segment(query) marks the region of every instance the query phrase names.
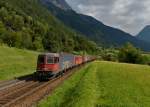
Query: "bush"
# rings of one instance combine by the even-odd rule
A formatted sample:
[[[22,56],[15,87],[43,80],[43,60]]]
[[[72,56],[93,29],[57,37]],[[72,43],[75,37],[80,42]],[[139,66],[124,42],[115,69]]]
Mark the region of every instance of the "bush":
[[[140,50],[134,47],[132,44],[128,43],[120,49],[119,53],[118,58],[120,62],[130,63],[137,64],[142,64],[144,59],[142,55]]]
[[[118,61],[118,57],[117,54],[118,56],[118,51],[114,49],[110,49],[112,48],[108,49],[101,50],[100,58],[103,60],[108,61],[114,61],[114,62]]]
[[[150,55],[148,54],[143,54],[143,61],[142,59],[143,62],[141,63],[145,64],[150,65]]]

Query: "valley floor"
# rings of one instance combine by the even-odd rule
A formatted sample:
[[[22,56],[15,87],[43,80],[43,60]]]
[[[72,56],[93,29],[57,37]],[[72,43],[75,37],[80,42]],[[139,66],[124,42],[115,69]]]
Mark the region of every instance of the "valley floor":
[[[102,62],[96,61],[92,63],[87,65],[78,72],[75,73],[70,79],[65,82],[58,88],[54,91],[54,93],[44,100],[40,102],[38,106],[41,107],[150,107],[150,67],[148,66],[139,65],[125,64],[121,64],[110,62]]]

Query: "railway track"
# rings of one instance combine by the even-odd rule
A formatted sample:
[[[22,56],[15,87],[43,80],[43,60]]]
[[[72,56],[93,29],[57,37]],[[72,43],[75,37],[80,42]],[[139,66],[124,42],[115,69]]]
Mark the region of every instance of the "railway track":
[[[5,85],[0,85],[0,107],[30,107],[35,104],[40,100],[51,93],[51,92],[65,80],[70,77],[73,73],[79,69],[81,67],[79,67],[71,70],[69,70],[62,76],[60,76],[56,78],[54,78],[47,82],[40,82],[33,79],[17,81],[15,84],[15,82],[11,85],[10,83],[7,87],[6,83]]]
[[[2,82],[0,84],[0,90],[4,90],[2,89],[9,87],[18,83],[20,81],[18,80],[12,80],[8,81]]]
[[[13,80],[1,81],[0,84],[0,91],[8,88],[18,84],[24,83],[24,82],[32,79],[32,75],[27,75],[19,78],[17,78]]]

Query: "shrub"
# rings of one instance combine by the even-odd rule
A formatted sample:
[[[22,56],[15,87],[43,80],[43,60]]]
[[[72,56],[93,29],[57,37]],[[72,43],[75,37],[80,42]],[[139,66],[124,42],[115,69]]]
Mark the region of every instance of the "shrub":
[[[134,47],[132,44],[128,43],[122,47],[119,52],[118,58],[120,62],[131,63],[138,64],[142,64],[143,62],[143,57],[140,50]]]
[[[108,49],[101,50],[100,59],[107,61],[114,61],[114,62],[118,61],[118,57],[117,54],[118,56],[118,51],[112,48]]]
[[[143,62],[141,63],[145,64],[150,65],[150,55],[148,54],[143,54],[143,61],[142,59]]]

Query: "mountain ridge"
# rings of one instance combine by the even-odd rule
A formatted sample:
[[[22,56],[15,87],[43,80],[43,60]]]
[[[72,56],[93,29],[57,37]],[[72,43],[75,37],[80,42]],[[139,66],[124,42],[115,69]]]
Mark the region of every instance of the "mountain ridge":
[[[41,2],[44,1],[43,3],[48,4],[46,3],[51,3],[58,7],[59,8],[63,9],[64,10],[72,10],[72,9],[65,0],[41,0]]]
[[[150,42],[150,25],[148,25],[144,27],[144,28],[139,32],[140,33],[135,36],[140,39],[145,41]]]
[[[144,50],[150,50],[150,46],[149,48],[150,43],[146,42],[135,37],[130,34],[123,31],[119,29],[108,26],[99,21],[94,18],[93,17],[81,14],[78,13],[71,9],[72,10],[65,10],[65,11],[52,3],[53,2],[50,2],[46,4],[45,3],[44,4],[45,0],[40,0],[42,4],[43,5],[51,11],[51,13],[66,25],[71,28],[85,36],[91,40],[97,43],[98,45],[106,47],[110,47],[112,46],[119,47],[123,45],[128,42],[130,42],[135,46]]]

